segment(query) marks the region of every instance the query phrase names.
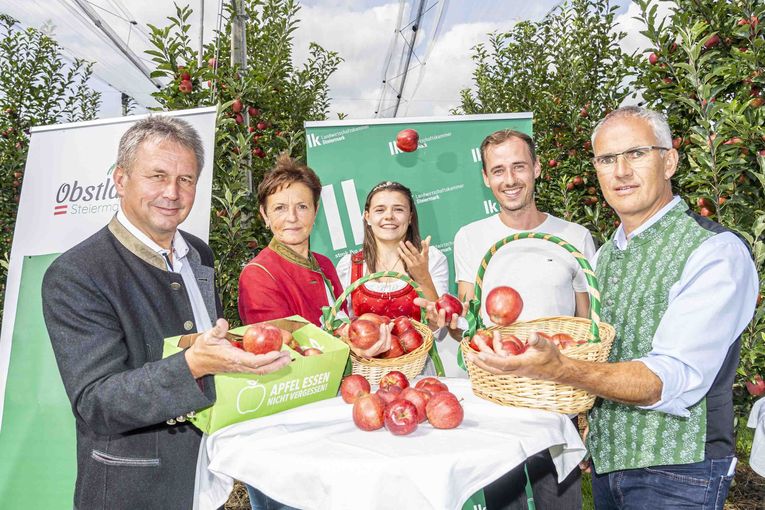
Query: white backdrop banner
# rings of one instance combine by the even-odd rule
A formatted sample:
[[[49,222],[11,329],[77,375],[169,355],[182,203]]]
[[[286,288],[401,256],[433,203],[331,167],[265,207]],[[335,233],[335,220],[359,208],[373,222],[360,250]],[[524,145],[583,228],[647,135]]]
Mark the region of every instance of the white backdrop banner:
[[[120,137],[134,123],[147,115],[138,115],[118,118],[33,128],[15,228],[5,295],[2,329],[0,339],[0,424],[4,421],[3,416],[14,327],[16,316],[23,258],[32,256],[61,253],[88,237],[107,224],[118,209],[119,201],[112,178]],[[209,218],[211,202],[216,107],[160,113],[183,118],[196,128],[202,140],[205,151],[204,165],[197,188],[195,203],[187,219],[180,227],[206,241],[209,236]],[[23,338],[25,342],[48,342],[48,338]],[[14,341],[23,340],[17,335]]]

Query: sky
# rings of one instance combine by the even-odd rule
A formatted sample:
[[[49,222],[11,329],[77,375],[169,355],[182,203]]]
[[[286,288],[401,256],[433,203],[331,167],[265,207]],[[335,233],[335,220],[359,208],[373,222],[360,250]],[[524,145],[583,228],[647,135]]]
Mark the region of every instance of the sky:
[[[298,14],[299,28],[294,34],[294,61],[299,66],[306,58],[310,42],[316,42],[326,49],[338,52],[344,60],[329,82],[331,100],[330,119],[342,113],[351,118],[373,118],[380,102],[386,60],[390,47],[394,45],[393,57],[387,78],[397,75],[396,65],[405,40],[395,30],[401,7],[405,25],[414,2],[386,0],[303,0]],[[459,104],[459,91],[472,85],[474,45],[487,41],[490,33],[510,30],[517,21],[526,19],[539,20],[559,2],[550,0],[427,0],[415,50],[416,58],[425,63],[411,69],[397,116],[444,116]],[[25,26],[41,27],[53,25],[52,33],[69,55],[95,61],[94,71],[101,78],[92,84],[102,92],[103,103],[99,117],[120,116],[120,89],[135,95],[139,103],[151,104],[152,85],[139,71],[128,63],[105,37],[96,30],[73,0],[0,0],[0,12],[7,13],[22,21]],[[166,16],[175,14],[172,2],[151,0],[90,0],[86,1],[151,69],[150,57],[142,53],[149,47],[146,23],[164,26]],[[611,2],[617,6],[619,28],[629,34],[621,44],[628,51],[643,51],[646,42],[639,33],[640,23],[633,19],[639,8],[627,0]],[[218,0],[205,0],[205,40],[209,39],[217,18]],[[198,40],[199,0],[190,0],[189,4],[194,8],[192,40]],[[384,106],[390,106],[394,97],[388,86]],[[433,38],[439,11],[441,22],[437,37]],[[382,116],[390,116],[391,109],[382,109]],[[137,21],[136,25],[129,24],[130,19]]]

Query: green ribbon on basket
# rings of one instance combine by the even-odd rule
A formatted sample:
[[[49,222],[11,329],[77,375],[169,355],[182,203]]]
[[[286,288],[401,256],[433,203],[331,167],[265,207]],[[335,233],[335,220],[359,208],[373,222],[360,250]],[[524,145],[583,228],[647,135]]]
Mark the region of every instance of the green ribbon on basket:
[[[482,287],[484,275],[489,262],[499,249],[511,242],[523,239],[538,239],[547,241],[560,246],[572,254],[582,270],[587,281],[590,300],[591,337],[587,343],[600,343],[599,327],[601,306],[598,280],[586,257],[575,247],[561,238],[550,234],[539,232],[522,232],[504,238],[492,245],[483,258],[479,268],[474,287],[474,298],[470,301],[466,315],[468,323],[468,328],[463,334],[463,338],[473,336],[478,329],[482,329],[484,325],[480,315]],[[462,354],[461,348],[458,352],[458,364],[463,370],[467,370]]]
[[[352,292],[365,283],[371,280],[389,277],[401,280],[412,286],[420,297],[425,298],[419,285],[411,278],[404,274],[392,271],[385,271],[366,275],[352,283],[343,292],[331,306],[322,307],[322,323],[323,329],[331,334],[335,329],[347,321],[342,319],[337,319],[337,314],[345,301]],[[437,375],[441,377],[445,375],[443,364],[437,351],[436,340],[434,339],[428,354],[432,361]],[[421,323],[427,324],[426,310],[421,307]],[[350,367],[350,359],[346,368]]]
[[[466,319],[468,323],[468,328],[463,333],[463,338],[471,338],[475,335],[476,331],[485,327],[480,314],[481,303],[479,299],[474,298],[469,301],[466,313]],[[467,372],[467,367],[463,358],[462,350],[458,348],[457,360],[458,366]]]

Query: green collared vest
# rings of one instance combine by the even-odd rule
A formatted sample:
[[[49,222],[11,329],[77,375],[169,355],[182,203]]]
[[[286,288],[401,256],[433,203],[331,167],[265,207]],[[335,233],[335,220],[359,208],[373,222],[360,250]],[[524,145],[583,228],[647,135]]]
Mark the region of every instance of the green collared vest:
[[[687,204],[681,201],[653,225],[630,239],[624,251],[618,249],[612,239],[606,243],[599,254],[596,273],[602,289],[602,319],[616,327],[616,338],[609,358],[610,362],[624,361],[642,357],[651,351],[653,336],[667,308],[670,288],[679,280],[688,258],[701,243],[723,230],[720,226],[689,212]],[[590,429],[587,441],[598,473],[660,465],[693,463],[704,460],[707,437],[707,407],[709,394],[689,409],[690,417],[680,417],[601,399],[597,400],[589,415]],[[736,349],[731,349],[725,366],[737,363],[738,345],[736,341]],[[723,416],[712,419],[726,421]],[[726,390],[729,398],[731,385]]]

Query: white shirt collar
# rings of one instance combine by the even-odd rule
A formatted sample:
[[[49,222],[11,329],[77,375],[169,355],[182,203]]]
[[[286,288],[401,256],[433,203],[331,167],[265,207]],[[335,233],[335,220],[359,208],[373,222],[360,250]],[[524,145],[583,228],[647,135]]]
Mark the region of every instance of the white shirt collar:
[[[632,232],[630,234],[628,238],[625,235],[623,223],[619,226],[614,237],[614,242],[617,248],[621,250],[625,250],[629,239],[643,232],[648,229],[672,209],[680,200],[679,196],[675,195],[672,200],[656,213]]]
[[[160,254],[165,254],[170,251],[160,246],[143,232],[131,223],[120,207],[116,215],[117,220],[133,235],[140,241],[154,251]],[[173,260],[179,260],[185,257],[189,250],[188,245],[180,234],[177,229],[172,242],[173,256]]]

